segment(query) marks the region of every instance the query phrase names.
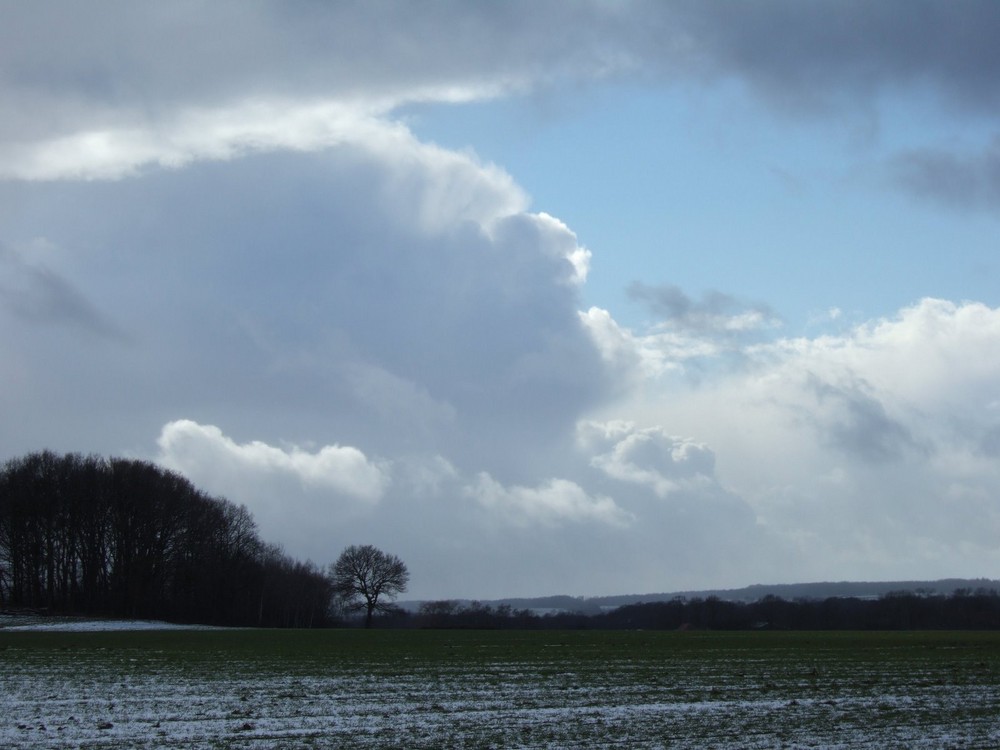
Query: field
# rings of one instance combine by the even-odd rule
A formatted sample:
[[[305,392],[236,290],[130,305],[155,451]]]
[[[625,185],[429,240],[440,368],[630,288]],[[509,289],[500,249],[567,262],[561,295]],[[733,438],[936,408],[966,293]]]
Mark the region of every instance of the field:
[[[276,748],[503,748],[994,748],[1000,746],[1000,633],[775,633],[633,632],[152,630],[131,632],[0,632],[0,748]]]

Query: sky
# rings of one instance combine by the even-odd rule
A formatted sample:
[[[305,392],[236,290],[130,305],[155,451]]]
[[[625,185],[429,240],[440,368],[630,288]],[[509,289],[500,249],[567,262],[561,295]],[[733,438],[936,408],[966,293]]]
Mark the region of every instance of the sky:
[[[411,599],[648,593],[784,582],[998,577],[1000,559],[1000,4],[986,0],[793,1],[360,2],[356,1],[0,2],[0,459],[45,449],[149,459],[252,511],[262,537],[296,557],[326,566],[349,544],[374,544],[408,563]]]

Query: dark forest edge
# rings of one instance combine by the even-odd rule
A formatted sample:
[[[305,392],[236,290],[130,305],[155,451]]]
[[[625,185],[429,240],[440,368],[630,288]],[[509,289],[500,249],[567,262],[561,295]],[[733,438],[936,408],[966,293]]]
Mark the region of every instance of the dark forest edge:
[[[246,507],[201,492],[183,477],[146,461],[71,454],[61,456],[45,451],[10,460],[0,468],[0,610],[29,610],[62,615],[163,620],[167,622],[259,627],[325,627],[355,623],[345,617],[334,579],[313,563],[297,561],[259,538],[254,520]],[[918,629],[1000,629],[1000,596],[995,589],[979,588],[936,594],[924,591],[889,592],[873,599],[842,597],[786,599],[771,594],[754,601],[733,601],[711,596],[626,604],[594,613],[566,611],[540,613],[529,608],[474,602],[440,601],[423,603],[415,613],[380,604],[375,626],[411,628],[542,629],[887,630]]]
[[[237,626],[286,627],[314,627],[332,624],[332,583],[314,563],[297,561],[259,538],[255,522],[246,507],[201,492],[181,476],[146,461],[71,454],[60,456],[46,450],[8,461],[0,471],[0,608],[29,610],[58,614],[163,620],[171,622]]]

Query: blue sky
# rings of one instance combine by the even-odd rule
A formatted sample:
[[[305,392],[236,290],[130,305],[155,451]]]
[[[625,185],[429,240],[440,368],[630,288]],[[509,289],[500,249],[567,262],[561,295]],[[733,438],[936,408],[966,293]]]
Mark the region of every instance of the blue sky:
[[[833,307],[853,321],[885,315],[924,296],[997,302],[995,215],[935,205],[895,190],[885,162],[897,151],[929,144],[972,146],[991,137],[990,121],[948,116],[918,93],[899,94],[855,109],[787,117],[753,101],[743,86],[718,84],[694,91],[678,86],[594,84],[586,89],[552,94],[542,102],[528,95],[462,105],[422,106],[406,116],[415,134],[454,149],[468,149],[511,172],[532,198],[532,207],[563,219],[593,253],[593,272],[582,294],[587,303],[615,309],[619,319],[639,327],[650,322],[649,313],[626,294],[630,283],[674,284],[696,295],[706,290],[720,290],[751,301],[767,301],[785,321],[784,333],[811,332]]]
[[[602,2],[241,2],[0,3],[0,457],[48,448],[153,460],[252,510],[262,537],[324,565],[349,544],[376,544],[409,563],[414,598],[636,593],[794,581],[996,576],[1000,558],[1000,286],[998,282],[1000,6],[992,2]]]

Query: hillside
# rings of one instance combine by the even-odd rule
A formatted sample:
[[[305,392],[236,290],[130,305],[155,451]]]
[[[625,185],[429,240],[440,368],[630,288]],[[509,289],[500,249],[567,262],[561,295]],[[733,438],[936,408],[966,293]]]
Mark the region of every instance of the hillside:
[[[630,604],[669,601],[676,598],[693,599],[705,599],[713,597],[726,601],[749,603],[771,596],[787,600],[821,600],[833,597],[841,597],[865,599],[876,598],[895,592],[908,592],[922,594],[950,595],[957,591],[1000,590],[1000,580],[983,578],[971,579],[950,578],[931,581],[852,582],[848,581],[787,584],[757,584],[741,588],[681,591],[661,593],[631,594],[591,597],[577,597],[566,595],[526,598],[508,598],[493,600],[481,600],[482,604],[494,607],[506,605],[516,610],[527,609],[535,612],[558,611],[594,614]],[[397,602],[404,610],[416,612],[424,602],[415,600]],[[472,600],[453,600],[462,605],[467,605]]]

